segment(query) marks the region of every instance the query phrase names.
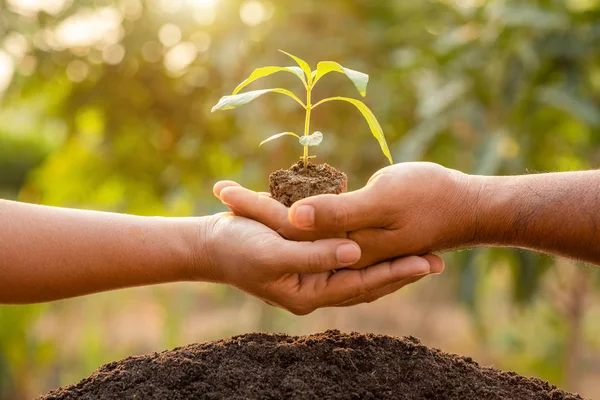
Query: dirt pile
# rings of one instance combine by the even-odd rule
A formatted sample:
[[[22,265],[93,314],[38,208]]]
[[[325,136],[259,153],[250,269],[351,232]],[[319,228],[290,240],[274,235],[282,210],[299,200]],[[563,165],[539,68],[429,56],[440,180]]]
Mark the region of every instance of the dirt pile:
[[[380,335],[328,331],[318,334],[300,337],[277,334],[248,334],[217,341],[191,345],[160,353],[134,357],[104,365],[89,377],[76,384],[50,392],[40,399],[306,399],[582,399],[540,380],[481,366],[471,359],[428,348],[413,337],[397,338]]]

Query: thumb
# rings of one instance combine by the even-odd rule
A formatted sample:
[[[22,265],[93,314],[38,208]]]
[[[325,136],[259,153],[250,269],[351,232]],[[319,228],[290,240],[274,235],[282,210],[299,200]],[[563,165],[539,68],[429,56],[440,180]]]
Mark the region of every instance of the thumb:
[[[279,243],[278,248],[273,254],[276,258],[276,264],[281,272],[291,273],[310,274],[325,272],[347,267],[357,262],[361,256],[361,249],[355,242],[345,239],[323,239],[312,242],[299,242],[283,240]]]
[[[390,221],[386,221],[388,213],[385,206],[385,199],[378,198],[372,187],[366,187],[359,190],[338,195],[332,194],[319,195],[301,200],[293,204],[290,209],[288,215],[290,222],[299,229],[308,230],[344,231],[345,232],[365,228],[386,226]]]

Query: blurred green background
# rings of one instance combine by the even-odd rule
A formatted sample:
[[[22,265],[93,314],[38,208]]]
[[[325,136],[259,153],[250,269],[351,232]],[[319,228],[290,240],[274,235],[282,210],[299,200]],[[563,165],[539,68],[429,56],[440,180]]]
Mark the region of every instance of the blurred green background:
[[[475,174],[504,174],[596,168],[600,161],[600,5],[598,0],[378,0],[156,0],[144,1],[0,0],[0,197],[36,203],[150,215],[201,215],[225,210],[210,192],[216,179],[234,179],[251,188],[265,191],[269,171],[290,166],[300,154],[300,147],[286,138],[257,149],[258,142],[275,132],[303,129],[303,112],[291,99],[269,94],[239,110],[210,114],[210,108],[258,66],[291,64],[277,49],[284,49],[314,64],[323,59],[371,74],[366,101],[381,122],[396,161],[427,160]],[[204,284],[178,284],[131,289],[34,306],[0,306],[0,399],[26,399],[85,377],[102,364],[129,356],[256,330],[307,333],[334,328],[420,337],[426,344],[473,357],[485,364],[540,377],[589,397],[600,397],[600,274],[589,267],[522,251],[481,249],[446,254],[447,270],[442,276],[429,278],[378,302],[349,309],[326,309],[298,318],[226,287]],[[332,103],[315,111],[312,126],[326,135],[317,157],[348,173],[352,190],[387,163],[359,113],[350,105]],[[313,98],[340,94],[357,97],[353,86],[343,75],[332,74],[320,83]],[[290,74],[279,74],[253,84],[252,89],[282,85],[301,94],[301,84]]]

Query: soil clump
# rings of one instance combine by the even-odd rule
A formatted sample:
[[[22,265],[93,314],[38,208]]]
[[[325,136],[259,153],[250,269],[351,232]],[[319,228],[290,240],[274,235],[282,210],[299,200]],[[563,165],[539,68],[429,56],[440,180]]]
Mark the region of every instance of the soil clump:
[[[288,207],[289,207],[295,202],[304,198],[321,194],[339,194],[347,191],[347,175],[341,172],[327,164],[314,164],[309,162],[305,169],[303,161],[299,161],[288,169],[284,170],[278,170],[270,174],[269,179],[269,190],[272,197]]]

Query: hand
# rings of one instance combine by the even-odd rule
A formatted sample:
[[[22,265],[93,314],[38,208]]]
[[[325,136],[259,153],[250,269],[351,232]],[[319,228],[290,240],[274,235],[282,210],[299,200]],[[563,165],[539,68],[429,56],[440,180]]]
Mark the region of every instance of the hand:
[[[286,309],[298,315],[307,314],[320,307],[343,306],[372,301],[398,287],[419,279],[430,272],[431,268],[438,268],[442,260],[434,256],[411,257],[381,263],[358,271],[344,268],[360,260],[360,249],[352,240],[338,238],[318,240],[313,242],[295,242],[286,240],[273,230],[255,221],[224,212],[208,218],[201,227],[201,235],[204,239],[203,252],[207,258],[204,268],[210,272],[204,278],[217,282],[229,284],[260,298],[269,304]]]
[[[476,234],[476,221],[475,214],[481,182],[470,179],[469,175],[431,163],[417,162],[398,164],[381,169],[371,177],[365,187],[356,191],[339,195],[323,195],[301,200],[292,205],[289,211],[289,222],[295,228],[311,232],[326,231],[347,232],[347,237],[359,243],[363,252],[363,256],[358,266],[369,265],[383,259],[411,255],[419,255],[432,252],[468,246]],[[223,197],[227,203],[227,194]]]
[[[474,209],[477,197],[476,187],[469,187],[469,176],[431,163],[402,163],[384,168],[373,175],[365,187],[359,190],[339,195],[320,195],[298,201],[289,210],[265,194],[258,194],[243,188],[231,181],[218,182],[215,186],[215,194],[235,213],[261,222],[288,238],[295,240],[311,240],[322,237],[347,237],[357,242],[362,250],[362,259],[351,268],[360,268],[388,259],[410,255],[420,255],[435,251],[468,245],[474,229]]]

